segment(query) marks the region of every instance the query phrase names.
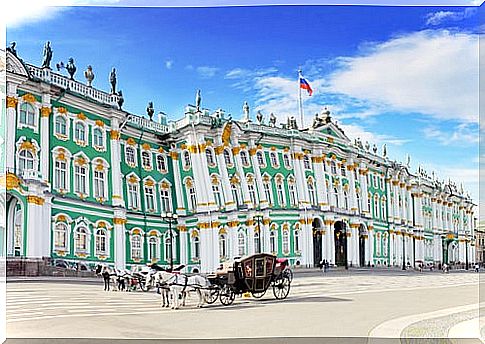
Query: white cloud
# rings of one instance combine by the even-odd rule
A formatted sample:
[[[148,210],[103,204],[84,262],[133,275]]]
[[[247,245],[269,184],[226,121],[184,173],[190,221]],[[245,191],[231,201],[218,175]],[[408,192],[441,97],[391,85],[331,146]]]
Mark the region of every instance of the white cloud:
[[[426,30],[396,37],[384,43],[368,44],[364,53],[359,56],[338,58],[339,69],[331,75],[329,91],[342,94],[397,111],[422,113],[440,119],[453,119],[463,122],[478,122],[478,36],[466,33],[455,33],[445,30]]]
[[[196,70],[200,77],[203,78],[208,79],[206,78],[211,78],[217,73],[219,69],[217,67],[205,66],[200,66],[196,68]]]
[[[171,69],[173,66],[173,62],[172,60],[169,60],[165,61],[165,66],[167,69]]]
[[[477,13],[477,9],[470,7],[460,11],[441,11],[429,13],[426,17],[427,18],[426,23],[428,25],[433,25],[433,26],[442,24],[443,22],[450,21],[460,21],[469,18]]]
[[[437,141],[441,144],[445,146],[454,145],[477,145],[479,142],[478,127],[473,124],[463,123],[458,125],[450,131],[445,131],[441,130],[435,126],[430,126],[423,129],[422,131],[426,138],[433,139]]]

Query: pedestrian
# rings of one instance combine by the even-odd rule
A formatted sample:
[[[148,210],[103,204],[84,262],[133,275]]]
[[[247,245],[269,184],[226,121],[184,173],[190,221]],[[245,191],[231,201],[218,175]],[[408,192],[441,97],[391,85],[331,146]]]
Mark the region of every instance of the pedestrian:
[[[328,263],[326,259],[324,259],[323,262],[323,272],[326,273],[327,271]]]
[[[325,273],[324,266],[324,262],[322,259],[318,264],[318,266],[322,273],[323,274]]]
[[[474,268],[475,266],[475,272],[478,273],[479,271],[479,264],[475,264]]]

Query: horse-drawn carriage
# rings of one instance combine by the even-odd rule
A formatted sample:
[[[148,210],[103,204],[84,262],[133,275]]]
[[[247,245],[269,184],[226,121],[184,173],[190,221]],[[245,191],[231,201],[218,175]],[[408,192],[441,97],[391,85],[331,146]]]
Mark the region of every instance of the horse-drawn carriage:
[[[236,295],[241,295],[249,292],[254,298],[261,298],[271,286],[276,299],[284,299],[288,296],[293,275],[288,267],[288,259],[277,259],[273,254],[260,253],[237,260],[231,265],[219,270],[213,275],[207,276],[211,284],[207,293],[206,302],[210,304],[215,302],[218,298],[223,305],[230,305],[234,302]]]

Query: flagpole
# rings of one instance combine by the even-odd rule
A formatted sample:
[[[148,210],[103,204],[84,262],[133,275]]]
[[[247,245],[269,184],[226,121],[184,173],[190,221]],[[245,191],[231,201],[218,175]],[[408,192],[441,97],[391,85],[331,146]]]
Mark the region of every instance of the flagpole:
[[[299,69],[298,74],[298,86],[299,94],[298,99],[299,111],[301,123],[301,129],[303,129],[304,123],[304,118],[302,102],[301,88],[300,81],[301,83],[302,73],[301,69]]]

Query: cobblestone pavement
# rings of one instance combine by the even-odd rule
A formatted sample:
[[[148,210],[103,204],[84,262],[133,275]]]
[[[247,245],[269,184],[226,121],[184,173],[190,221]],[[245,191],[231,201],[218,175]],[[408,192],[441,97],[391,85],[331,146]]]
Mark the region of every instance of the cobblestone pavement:
[[[201,309],[195,308],[196,296],[189,297],[186,308],[178,311],[160,308],[158,295],[154,292],[103,292],[101,281],[88,284],[52,282],[23,282],[7,283],[7,336],[11,338],[27,337],[128,338],[216,338],[287,336],[367,336],[372,328],[390,319],[475,303],[478,301],[478,275],[471,273],[443,274],[401,274],[391,273],[337,274],[296,274],[289,297],[285,300],[275,300],[271,290],[260,300],[249,298],[237,298],[233,306],[225,307],[218,303]],[[434,333],[450,326],[451,320],[436,320],[429,329]],[[422,324],[416,323],[406,328],[406,335],[421,331]],[[463,321],[469,314],[457,315],[453,321]]]

